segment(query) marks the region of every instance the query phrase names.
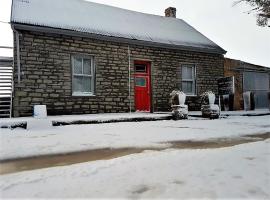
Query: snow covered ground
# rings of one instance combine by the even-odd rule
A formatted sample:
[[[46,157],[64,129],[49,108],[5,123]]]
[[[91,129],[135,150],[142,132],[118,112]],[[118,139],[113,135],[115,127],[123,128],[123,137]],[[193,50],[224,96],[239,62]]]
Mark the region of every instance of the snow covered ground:
[[[181,150],[169,149],[161,152],[149,151],[105,161],[104,160],[78,164],[68,166],[43,169],[23,172],[5,175],[0,176],[0,198],[71,198],[172,198],[177,199],[194,198],[198,199],[205,198],[209,199],[226,198],[243,199],[241,198],[258,199],[270,199],[270,172],[269,168],[270,164],[270,139],[264,141],[239,145],[238,146],[215,149],[193,150]],[[260,121],[238,119],[234,124],[230,120],[222,122],[227,125],[223,130],[233,131],[237,124],[246,122],[246,127],[242,127],[246,131],[253,128]],[[184,122],[180,121],[178,127],[184,123],[185,127],[192,124],[195,128],[199,127],[202,128],[211,122],[218,125],[218,121],[206,121],[198,125],[194,122]],[[164,130],[163,134],[172,134],[168,130],[161,126],[162,122],[158,122],[161,124],[152,123],[148,124],[151,128],[155,127]],[[198,136],[202,134],[192,132],[191,137]],[[139,127],[135,127],[129,132],[133,132]],[[168,126],[176,126],[171,122]],[[215,129],[221,130],[215,125]],[[235,130],[238,134],[241,130]],[[210,136],[212,131],[210,127]],[[217,135],[222,132],[216,132]]]
[[[207,149],[169,149],[162,151],[146,151],[108,160],[103,160],[81,163],[59,167],[46,168],[0,175],[0,198],[98,198],[173,198],[177,199],[190,198],[231,198],[270,199],[270,139],[262,141],[243,144],[230,147]],[[14,158],[46,154],[54,154],[108,147],[112,148],[129,147],[159,147],[170,146],[165,142],[185,140],[210,140],[216,138],[236,138],[244,135],[270,132],[270,116],[245,117],[234,116],[215,120],[192,118],[188,120],[178,121],[132,122],[104,124],[76,125],[53,127],[46,129],[38,129],[27,130],[18,128],[13,130],[7,129],[0,129],[0,159]]]
[[[161,147],[165,145],[164,142],[190,139],[195,140],[202,140],[214,138],[229,137],[238,137],[242,135],[262,133],[270,131],[270,116],[244,117],[234,116],[226,119],[212,120],[205,120],[205,119],[176,121],[171,120],[167,121],[143,122],[132,122],[104,124],[80,125],[74,125],[58,127],[52,127],[48,129],[39,129],[27,130],[18,128],[13,130],[7,129],[0,129],[0,160],[4,159],[49,154],[53,154],[109,147],[111,148],[128,147]]]

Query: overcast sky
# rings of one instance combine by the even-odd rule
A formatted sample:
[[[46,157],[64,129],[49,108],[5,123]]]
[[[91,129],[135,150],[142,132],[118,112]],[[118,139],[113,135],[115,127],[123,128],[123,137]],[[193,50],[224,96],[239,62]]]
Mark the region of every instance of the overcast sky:
[[[159,15],[164,15],[164,9],[170,6],[177,8],[177,18],[181,18],[187,22],[210,39],[219,45],[227,51],[226,57],[237,59],[256,64],[270,67],[270,28],[260,27],[256,26],[256,17],[252,14],[248,15],[246,12],[251,8],[243,4],[232,7],[234,0],[155,0],[92,0],[92,2],[96,2],[141,12]],[[12,46],[13,44],[12,32],[9,24],[3,23],[0,22],[0,46]],[[10,19],[10,10],[11,0],[0,0],[0,21],[8,22]],[[12,56],[12,51],[8,50],[4,51],[0,49],[0,56]]]

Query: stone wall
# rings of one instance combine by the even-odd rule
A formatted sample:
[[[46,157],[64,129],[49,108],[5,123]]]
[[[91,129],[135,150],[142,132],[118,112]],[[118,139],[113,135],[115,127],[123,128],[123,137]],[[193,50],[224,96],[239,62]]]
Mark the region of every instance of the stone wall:
[[[128,45],[120,43],[103,41],[86,38],[25,31],[20,31],[21,84],[17,80],[17,73],[14,74],[14,91],[13,114],[15,117],[32,115],[33,105],[42,104],[47,104],[48,115],[61,114],[97,113],[110,112],[129,112],[129,97],[128,76],[129,72]],[[134,111],[134,91],[133,76],[134,72],[133,68],[134,60],[146,60],[151,62],[152,100],[152,107],[151,111],[169,111],[169,95],[172,90],[177,88],[181,88],[181,64],[191,63],[196,65],[196,75],[197,93],[198,95],[207,90],[211,90],[217,93],[217,79],[223,76],[223,56],[221,55],[176,50],[172,50],[142,46],[130,45],[131,59],[131,103],[132,111]],[[71,56],[77,54],[94,56],[96,71],[96,91],[95,96],[85,97],[76,97],[72,95]],[[200,108],[198,96],[188,97],[189,109],[192,110]],[[16,46],[14,42],[15,72],[17,72],[16,51]]]

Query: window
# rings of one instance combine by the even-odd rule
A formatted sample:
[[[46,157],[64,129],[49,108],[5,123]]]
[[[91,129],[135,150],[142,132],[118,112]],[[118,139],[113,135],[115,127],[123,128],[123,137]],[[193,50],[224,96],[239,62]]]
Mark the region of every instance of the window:
[[[195,66],[193,65],[182,65],[182,91],[189,95],[195,95],[196,90],[195,81]]]
[[[95,76],[94,64],[93,57],[73,56],[72,59],[72,81],[73,79],[72,86],[72,95],[77,96],[85,96],[92,95],[94,94],[95,82],[94,78]]]
[[[135,71],[138,73],[146,73],[147,72],[146,69],[146,65],[144,64],[135,64]]]
[[[136,77],[135,80],[135,85],[141,87],[146,87],[146,78],[144,77]]]

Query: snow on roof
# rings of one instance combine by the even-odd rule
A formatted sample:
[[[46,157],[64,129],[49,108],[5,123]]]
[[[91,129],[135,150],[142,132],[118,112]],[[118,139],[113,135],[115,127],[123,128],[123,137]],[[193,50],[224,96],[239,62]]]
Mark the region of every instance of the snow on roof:
[[[180,46],[204,49],[218,53],[225,53],[225,51],[213,42],[182,20],[181,19],[165,17],[137,12],[82,0],[13,0],[11,22],[29,25],[34,25],[69,30],[106,36],[136,40],[176,46]]]

